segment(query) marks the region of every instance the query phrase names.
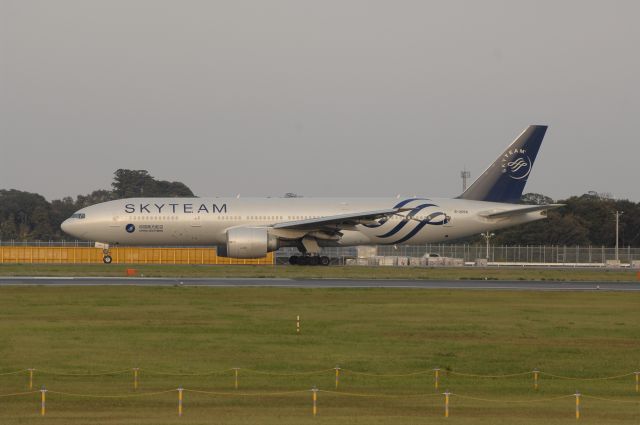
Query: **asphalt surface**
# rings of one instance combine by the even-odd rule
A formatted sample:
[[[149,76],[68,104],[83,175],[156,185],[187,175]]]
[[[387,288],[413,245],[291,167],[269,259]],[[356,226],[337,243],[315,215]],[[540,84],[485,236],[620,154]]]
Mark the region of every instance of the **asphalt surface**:
[[[16,286],[31,285],[54,286],[99,286],[103,285],[126,286],[174,286],[178,285],[189,286],[224,287],[281,287],[304,288],[398,288],[490,290],[558,291],[640,291],[640,282],[557,282],[543,281],[466,281],[412,280],[366,280],[310,279],[222,278],[187,278],[183,279],[169,278],[143,278],[135,277],[131,278],[105,277],[0,277],[0,286]]]

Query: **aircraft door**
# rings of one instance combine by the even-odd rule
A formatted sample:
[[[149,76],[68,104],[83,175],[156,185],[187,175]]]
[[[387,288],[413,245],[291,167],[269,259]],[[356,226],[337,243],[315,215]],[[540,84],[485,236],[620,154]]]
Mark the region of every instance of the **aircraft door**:
[[[202,222],[201,215],[199,214],[194,214],[190,221],[191,231],[191,237],[192,241],[197,241],[199,240],[201,235],[200,234],[202,230]]]
[[[119,227],[120,223],[119,222],[119,217],[118,215],[114,215],[111,220],[109,226],[112,227]]]

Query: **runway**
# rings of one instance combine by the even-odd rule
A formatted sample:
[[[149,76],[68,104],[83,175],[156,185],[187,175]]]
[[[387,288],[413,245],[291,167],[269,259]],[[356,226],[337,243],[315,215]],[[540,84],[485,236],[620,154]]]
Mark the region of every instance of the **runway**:
[[[117,277],[0,277],[0,286],[92,286],[192,286],[215,287],[276,287],[299,288],[402,288],[425,289],[476,290],[557,291],[640,291],[640,282],[561,282],[539,281],[476,281],[472,280],[454,281],[426,280],[363,280],[319,279],[245,278],[161,278]]]

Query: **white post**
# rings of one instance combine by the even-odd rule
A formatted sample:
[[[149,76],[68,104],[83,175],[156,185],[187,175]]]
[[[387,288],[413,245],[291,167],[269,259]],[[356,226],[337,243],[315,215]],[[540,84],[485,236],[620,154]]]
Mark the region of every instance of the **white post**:
[[[495,234],[488,231],[480,234],[485,238],[486,242],[486,256],[487,262],[489,262],[490,254],[490,239],[495,236]]]
[[[621,211],[617,211],[614,213],[616,217],[616,225],[615,254],[615,260],[619,262],[619,216],[623,214],[625,212]]]
[[[616,216],[616,230],[615,249],[615,259],[619,261],[619,214],[617,210],[615,214]]]

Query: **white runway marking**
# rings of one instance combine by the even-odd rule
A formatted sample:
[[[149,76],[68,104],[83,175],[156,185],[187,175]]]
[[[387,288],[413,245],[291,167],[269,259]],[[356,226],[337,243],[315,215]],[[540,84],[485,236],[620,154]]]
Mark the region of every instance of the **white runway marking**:
[[[0,277],[0,286],[122,286],[175,286],[238,287],[277,287],[300,288],[387,288],[410,289],[444,289],[542,291],[640,291],[640,282],[561,282],[539,281],[487,281],[393,280],[359,280],[337,279],[298,279],[266,278],[147,278],[125,277]]]

